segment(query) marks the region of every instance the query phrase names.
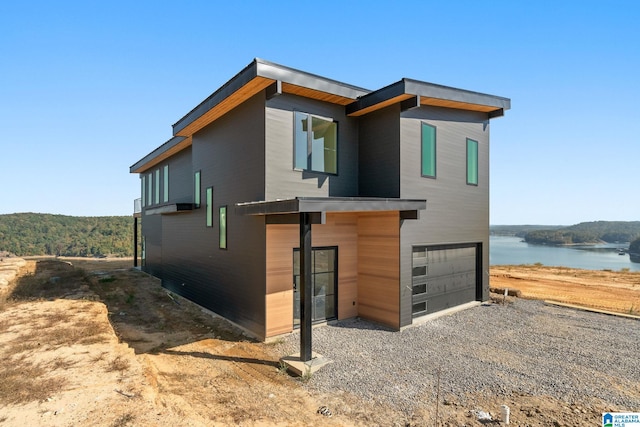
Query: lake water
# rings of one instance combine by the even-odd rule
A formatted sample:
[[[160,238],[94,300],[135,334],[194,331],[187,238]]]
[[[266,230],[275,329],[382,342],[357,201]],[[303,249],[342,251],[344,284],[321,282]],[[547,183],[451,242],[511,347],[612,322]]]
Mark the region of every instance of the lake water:
[[[499,265],[512,264],[516,265],[541,263],[546,266],[559,266],[595,270],[610,269],[616,271],[627,267],[630,271],[640,271],[640,263],[632,263],[628,254],[619,255],[617,249],[622,248],[627,249],[629,244],[605,244],[590,246],[581,246],[561,247],[527,244],[520,237],[502,236],[490,236],[490,265]]]

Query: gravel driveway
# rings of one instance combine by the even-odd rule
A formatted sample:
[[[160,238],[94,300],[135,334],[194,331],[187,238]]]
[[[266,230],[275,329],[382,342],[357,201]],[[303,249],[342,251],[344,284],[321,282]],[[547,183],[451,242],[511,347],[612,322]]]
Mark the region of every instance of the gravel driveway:
[[[478,393],[496,396],[506,396],[521,393],[529,395],[547,395],[572,403],[579,403],[593,397],[630,410],[640,408],[640,321],[546,305],[542,301],[518,300],[506,305],[483,305],[429,321],[422,325],[395,332],[359,319],[348,320],[313,330],[313,350],[335,361],[314,374],[307,387],[323,392],[335,393],[341,390],[357,395],[369,401],[392,406],[407,413],[414,409],[418,401],[433,398],[436,388],[436,373],[440,369],[440,396],[453,396],[464,403],[467,393]],[[286,338],[281,351],[292,353],[298,351],[299,339],[296,333]]]

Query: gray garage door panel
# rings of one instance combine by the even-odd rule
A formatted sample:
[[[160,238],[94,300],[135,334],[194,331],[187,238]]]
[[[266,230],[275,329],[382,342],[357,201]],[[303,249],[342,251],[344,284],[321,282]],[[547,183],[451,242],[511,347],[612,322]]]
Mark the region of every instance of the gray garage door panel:
[[[477,251],[476,244],[469,245],[441,246],[429,247],[425,246],[413,247],[413,275],[412,279],[413,293],[413,316],[416,317],[434,312],[475,300],[477,284],[476,270],[477,262]]]

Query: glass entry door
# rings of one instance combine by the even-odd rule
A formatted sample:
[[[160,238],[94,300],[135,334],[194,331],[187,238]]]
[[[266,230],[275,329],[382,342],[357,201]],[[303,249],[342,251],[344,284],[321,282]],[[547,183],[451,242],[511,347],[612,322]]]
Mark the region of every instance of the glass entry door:
[[[311,267],[312,285],[312,322],[319,322],[336,319],[337,315],[337,247],[312,248],[312,263]],[[294,296],[293,301],[294,327],[299,327],[300,323],[300,249],[294,249],[293,258],[293,276]]]

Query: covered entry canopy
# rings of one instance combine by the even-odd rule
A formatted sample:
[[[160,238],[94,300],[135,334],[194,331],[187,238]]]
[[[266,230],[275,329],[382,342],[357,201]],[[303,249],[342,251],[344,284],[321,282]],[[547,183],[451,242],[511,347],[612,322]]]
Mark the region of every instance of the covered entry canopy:
[[[426,200],[417,200],[378,198],[313,197],[297,197],[292,199],[240,203],[235,205],[235,213],[241,215],[266,216],[266,224],[299,224],[300,276],[300,362],[312,364],[311,336],[312,318],[312,275],[311,271],[312,237],[312,223],[319,224],[325,224],[327,213],[397,212],[396,218],[403,219],[417,219],[420,210],[426,210]]]
[[[402,219],[417,219],[419,211],[426,209],[426,200],[389,198],[338,197],[294,197],[296,198],[268,201],[260,201],[239,203],[235,205],[236,214],[247,215],[275,215],[305,213],[348,212],[387,211],[400,211]]]

